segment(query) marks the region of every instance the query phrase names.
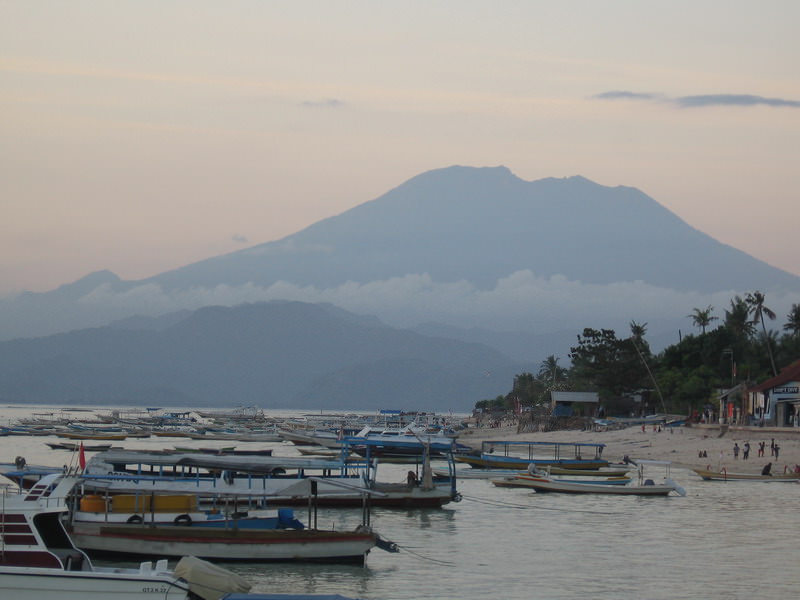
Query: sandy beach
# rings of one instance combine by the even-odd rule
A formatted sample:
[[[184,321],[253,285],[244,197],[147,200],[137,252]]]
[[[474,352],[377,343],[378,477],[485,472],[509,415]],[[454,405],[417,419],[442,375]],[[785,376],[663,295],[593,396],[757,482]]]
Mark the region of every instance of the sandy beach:
[[[715,471],[725,466],[729,472],[759,473],[765,464],[772,462],[772,473],[782,473],[786,469],[790,470],[800,463],[800,431],[750,428],[730,430],[720,437],[720,428],[715,426],[701,426],[666,428],[654,432],[651,426],[644,433],[640,425],[617,430],[601,431],[564,430],[542,433],[516,433],[516,425],[507,425],[495,428],[470,428],[460,433],[459,442],[478,448],[483,440],[503,440],[601,443],[606,445],[602,456],[610,461],[619,461],[626,455],[633,459],[669,460],[676,466],[691,468],[710,468]],[[777,460],[770,455],[770,445],[773,438],[780,448]],[[747,461],[743,457],[743,447],[746,442],[750,443],[750,453]],[[758,456],[759,444],[765,441],[765,452],[763,457]],[[738,459],[734,457],[734,446],[737,442],[740,448]],[[707,453],[705,457],[698,456],[703,452]]]

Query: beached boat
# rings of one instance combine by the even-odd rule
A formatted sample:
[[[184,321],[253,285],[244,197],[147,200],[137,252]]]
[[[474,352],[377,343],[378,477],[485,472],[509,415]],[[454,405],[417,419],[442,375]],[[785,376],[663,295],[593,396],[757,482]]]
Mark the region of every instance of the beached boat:
[[[604,444],[586,443],[497,441],[483,441],[479,453],[454,455],[455,460],[480,469],[512,469],[524,471],[532,464],[541,467],[545,466],[585,470],[598,469],[609,466],[609,462],[601,458]]]
[[[96,441],[123,441],[128,438],[128,433],[95,432],[62,432],[57,434],[58,437],[75,440]]]
[[[227,577],[214,577],[215,596],[202,594],[202,587],[208,594],[210,590],[199,581],[196,586],[167,569],[167,561],[144,562],[136,569],[115,567],[105,568],[94,566],[86,554],[78,549],[70,538],[62,523],[62,517],[68,510],[63,498],[76,482],[76,478],[64,478],[57,484],[54,479],[61,476],[53,476],[40,482],[25,494],[4,494],[1,499],[0,530],[2,537],[2,551],[0,555],[0,597],[18,600],[103,600],[114,599],[131,600],[157,597],[168,600],[188,600],[194,597],[189,590],[206,598],[218,598],[226,592],[247,592],[251,586],[239,577],[226,571]],[[209,565],[215,571],[224,571]]]
[[[58,450],[77,451],[81,448],[81,443],[67,442],[61,443],[46,443],[51,449]],[[109,450],[113,446],[110,444],[95,444],[91,445],[84,445],[83,447],[85,452],[96,452]]]
[[[729,472],[724,468],[719,471],[714,471],[707,469],[694,468],[692,470],[704,480],[715,481],[752,481],[775,482],[796,482],[800,481],[800,473],[788,473],[765,475],[752,473],[745,473]]]

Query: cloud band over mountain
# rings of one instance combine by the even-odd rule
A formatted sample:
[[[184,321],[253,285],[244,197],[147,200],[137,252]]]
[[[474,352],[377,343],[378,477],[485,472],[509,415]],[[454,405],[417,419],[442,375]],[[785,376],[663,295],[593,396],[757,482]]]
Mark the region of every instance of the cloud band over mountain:
[[[778,98],[769,98],[761,96],[748,94],[711,94],[670,97],[663,94],[637,92],[621,90],[604,92],[591,97],[592,99],[603,100],[620,100],[649,101],[666,103],[681,108],[697,108],[717,106],[732,106],[743,107],[758,106],[779,107],[800,108],[800,101]]]

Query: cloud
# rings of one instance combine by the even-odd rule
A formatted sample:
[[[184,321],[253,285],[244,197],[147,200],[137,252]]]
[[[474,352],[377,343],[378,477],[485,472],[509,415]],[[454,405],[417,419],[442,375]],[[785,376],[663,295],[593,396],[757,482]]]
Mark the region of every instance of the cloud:
[[[330,98],[317,101],[311,101],[309,100],[301,102],[302,106],[314,108],[338,108],[343,106],[346,104],[342,101],[337,99]]]
[[[626,91],[608,91],[592,96],[593,99],[616,100],[620,99],[631,100],[658,100],[664,97],[656,94],[655,94]]]
[[[122,293],[115,292],[111,285],[102,285],[81,300],[83,304],[115,307],[153,316],[182,309],[195,309],[210,305],[234,306],[239,304],[275,300],[292,300],[313,303],[330,303],[357,314],[374,315],[387,324],[397,327],[412,327],[421,323],[434,322],[465,328],[477,326],[500,331],[522,331],[545,333],[571,330],[578,334],[584,327],[609,328],[627,334],[630,321],[650,323],[649,332],[666,331],[677,341],[678,331],[696,333],[686,315],[695,307],[714,306],[714,315],[721,320],[734,295],[744,295],[746,291],[725,290],[710,294],[669,290],[638,281],[600,285],[584,283],[561,276],[540,277],[528,270],[521,270],[497,281],[493,289],[480,289],[468,281],[436,282],[427,274],[417,274],[366,283],[349,282],[330,288],[298,285],[281,281],[264,288],[250,283],[238,286],[220,285],[213,287],[166,291],[156,284],[150,283],[132,288]],[[769,306],[779,315],[786,315],[793,303],[800,303],[800,294],[769,293]]]
[[[687,108],[713,106],[751,106],[762,105],[774,107],[787,107],[800,108],[800,101],[787,100],[776,98],[767,98],[759,96],[742,94],[713,94],[711,95],[705,95],[687,96],[676,98],[672,101],[679,106]]]
[[[741,107],[760,106],[800,108],[800,101],[777,98],[768,98],[761,96],[745,94],[713,94],[670,97],[661,94],[634,92],[624,91],[609,91],[594,95],[591,99],[606,100],[617,100],[650,101],[667,103],[680,108],[701,108],[715,106],[736,106]]]

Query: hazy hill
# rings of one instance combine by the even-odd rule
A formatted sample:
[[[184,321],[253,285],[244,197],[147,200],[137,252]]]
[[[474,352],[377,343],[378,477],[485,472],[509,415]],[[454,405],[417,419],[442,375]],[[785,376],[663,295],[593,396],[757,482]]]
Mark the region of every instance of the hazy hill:
[[[505,393],[523,366],[485,346],[432,337],[391,328],[371,318],[364,318],[330,306],[288,302],[273,302],[227,307],[208,307],[145,327],[143,322],[135,330],[117,326],[88,329],[34,339],[0,342],[0,402],[187,405],[196,406],[250,405],[279,408],[294,407],[368,409],[384,408],[469,410],[477,400]]]

